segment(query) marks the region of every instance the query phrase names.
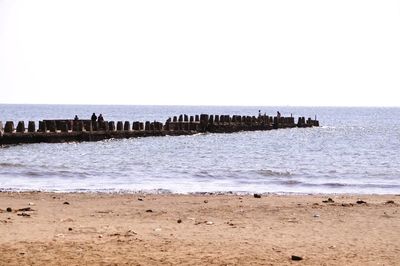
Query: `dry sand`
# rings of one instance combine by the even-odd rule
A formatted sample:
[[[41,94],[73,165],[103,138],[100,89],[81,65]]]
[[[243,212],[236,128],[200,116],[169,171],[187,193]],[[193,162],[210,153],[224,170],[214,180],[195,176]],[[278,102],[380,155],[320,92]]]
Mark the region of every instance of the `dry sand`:
[[[400,197],[393,195],[382,196],[368,195],[357,196],[339,195],[313,195],[295,196],[265,195],[261,197],[229,195],[150,195],[128,194],[96,194],[14,193],[1,192],[0,197],[0,265],[122,265],[329,265],[400,265]],[[302,256],[302,261],[292,261],[292,255]],[[16,211],[23,208],[30,208],[34,211]],[[365,200],[366,204],[356,204],[359,199]],[[330,197],[333,202],[322,203]],[[7,211],[8,207],[12,208],[11,212]]]

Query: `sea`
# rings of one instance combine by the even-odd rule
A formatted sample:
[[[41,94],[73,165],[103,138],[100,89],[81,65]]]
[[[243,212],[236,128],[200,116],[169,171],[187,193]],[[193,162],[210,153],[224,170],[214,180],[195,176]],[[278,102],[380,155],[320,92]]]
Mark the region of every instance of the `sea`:
[[[104,140],[98,142],[8,145],[0,147],[0,190],[5,191],[95,192],[192,193],[284,193],[315,194],[319,193],[390,194],[400,194],[400,108],[256,106],[251,107],[235,106],[132,106],[110,105],[10,105],[0,104],[0,121],[37,121],[45,119],[71,119],[76,115],[82,119],[89,119],[92,113],[102,114],[106,121],[162,121],[181,114],[258,115],[259,110],[268,115],[276,115],[278,110],[282,116],[302,116],[316,118],[320,121],[320,127],[283,129],[222,134],[205,133],[188,136],[175,136]]]

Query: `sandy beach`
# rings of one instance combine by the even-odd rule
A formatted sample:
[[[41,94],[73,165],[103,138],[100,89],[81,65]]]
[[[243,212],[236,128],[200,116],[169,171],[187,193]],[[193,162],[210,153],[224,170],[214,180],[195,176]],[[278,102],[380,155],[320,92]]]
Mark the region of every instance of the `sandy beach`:
[[[0,197],[0,265],[86,265],[90,264],[103,265],[316,265],[399,265],[400,248],[400,195],[262,195],[260,199],[250,195],[164,195],[68,193],[69,194],[35,192],[29,193],[1,192]]]

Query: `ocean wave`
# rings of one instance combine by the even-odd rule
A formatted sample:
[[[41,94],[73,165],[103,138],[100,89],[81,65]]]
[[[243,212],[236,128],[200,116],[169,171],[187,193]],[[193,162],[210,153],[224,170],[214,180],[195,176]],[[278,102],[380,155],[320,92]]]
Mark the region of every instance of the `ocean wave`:
[[[200,171],[199,171],[195,173],[194,174],[195,177],[199,177],[204,178],[204,177],[209,178],[214,178],[215,176],[213,174],[206,170],[202,170]]]
[[[19,172],[18,175],[23,176],[34,178],[58,178],[79,179],[84,179],[92,177],[95,177],[96,175],[92,173],[80,171],[73,171],[61,170],[53,171],[33,170],[29,170],[27,171]]]
[[[291,175],[293,174],[288,171],[277,171],[266,169],[261,169],[263,170],[258,170],[257,173],[263,176],[271,177],[272,176],[277,176],[286,177],[293,176]]]
[[[300,185],[304,187],[316,187],[337,188],[347,188],[358,189],[356,188],[363,189],[373,188],[380,189],[389,189],[400,188],[400,185],[395,184],[391,185],[384,184],[368,183],[360,184],[362,183],[353,184],[355,183],[337,183],[333,182],[323,183],[312,183],[300,182]]]
[[[18,163],[11,163],[3,162],[5,163],[0,163],[0,167],[16,168],[20,168],[25,166],[25,165]]]

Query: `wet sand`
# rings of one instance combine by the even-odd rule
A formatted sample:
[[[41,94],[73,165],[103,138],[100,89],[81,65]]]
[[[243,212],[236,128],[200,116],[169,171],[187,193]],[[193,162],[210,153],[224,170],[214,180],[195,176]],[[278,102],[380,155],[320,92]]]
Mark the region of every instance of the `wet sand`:
[[[177,265],[344,265],[400,265],[400,196],[390,195],[265,195],[261,197],[230,195],[167,195],[60,193],[15,193],[1,192],[0,197],[0,265],[92,265]],[[301,257],[300,261],[291,260],[293,255]]]

